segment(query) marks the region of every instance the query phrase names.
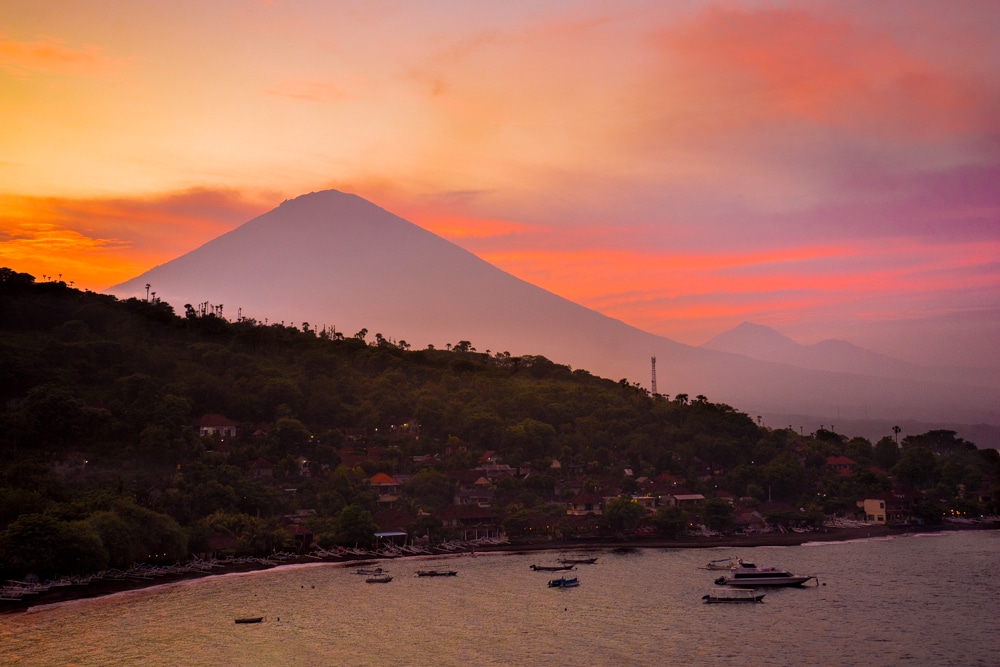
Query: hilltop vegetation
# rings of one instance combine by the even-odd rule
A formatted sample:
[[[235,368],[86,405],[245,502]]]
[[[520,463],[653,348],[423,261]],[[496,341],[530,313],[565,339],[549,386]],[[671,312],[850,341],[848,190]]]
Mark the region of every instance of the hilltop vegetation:
[[[890,434],[876,444],[824,430],[809,435],[763,427],[748,415],[702,396],[652,396],[637,385],[600,378],[538,357],[477,350],[469,340],[416,351],[388,337],[392,332],[345,334],[309,326],[225,319],[222,305],[186,305],[183,316],[155,298],[120,300],[0,268],[0,577],[52,576],[127,566],[137,561],[170,563],[225,546],[245,554],[288,548],[293,538],[280,518],[308,509],[307,532],[324,546],[363,544],[378,527],[378,501],[369,479],[380,471],[406,480],[395,509],[412,531],[443,539],[448,532],[435,515],[453,503],[457,472],[472,469],[486,456],[512,467],[512,474],[492,480],[492,512],[509,533],[525,532],[541,518],[564,534],[576,529],[565,519],[568,496],[583,490],[626,499],[609,503],[597,530],[616,532],[644,522],[667,535],[683,529],[692,516],[670,507],[645,520],[628,497],[659,481],[707,496],[699,521],[724,527],[732,523],[732,506],[717,499],[726,493],[753,508],[780,501],[804,524],[835,512],[853,512],[856,499],[901,485],[923,491],[923,516],[931,522],[947,511],[996,513],[995,500],[978,503],[977,492],[997,499],[998,460],[995,450],[980,450],[946,430],[903,439],[899,447]],[[235,424],[236,436],[200,435],[196,425],[204,415],[221,415]],[[848,457],[859,465],[849,476],[838,475],[826,463],[830,456]]]

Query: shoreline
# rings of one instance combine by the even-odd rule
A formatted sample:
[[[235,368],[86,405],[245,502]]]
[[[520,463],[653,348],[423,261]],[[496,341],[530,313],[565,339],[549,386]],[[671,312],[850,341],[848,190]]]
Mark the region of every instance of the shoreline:
[[[726,548],[733,549],[780,546],[799,546],[807,543],[875,539],[908,534],[1000,529],[998,525],[945,524],[931,527],[889,528],[884,526],[828,527],[804,533],[771,533],[750,535],[706,537],[610,539],[548,541],[533,543],[512,543],[493,545],[473,545],[453,552],[394,557],[375,554],[359,554],[347,553],[337,556],[295,555],[274,561],[266,559],[249,559],[239,562],[216,562],[209,568],[162,572],[150,575],[101,580],[84,584],[62,584],[25,595],[15,600],[0,600],[0,616],[22,613],[41,606],[83,599],[90,599],[135,590],[215,576],[274,569],[286,566],[309,564],[349,564],[405,558],[428,558],[474,553],[520,553],[554,551],[581,552],[611,549],[697,549]]]

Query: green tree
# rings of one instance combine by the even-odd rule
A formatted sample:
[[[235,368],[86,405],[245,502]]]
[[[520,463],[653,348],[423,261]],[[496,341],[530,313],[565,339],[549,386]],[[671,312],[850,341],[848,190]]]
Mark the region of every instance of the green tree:
[[[724,531],[730,529],[734,523],[734,511],[732,506],[727,501],[717,498],[707,498],[702,503],[700,509],[702,523],[711,530]]]
[[[688,517],[687,513],[679,507],[673,506],[659,508],[654,514],[651,520],[657,531],[662,535],[666,537],[676,537],[684,533],[687,529]]]
[[[604,508],[603,515],[610,529],[616,533],[626,530],[633,529],[638,525],[643,513],[643,508],[634,500],[630,498],[618,497],[607,501]]]
[[[406,483],[405,488],[407,495],[412,498],[417,507],[429,511],[438,510],[452,503],[453,484],[444,474],[432,469],[423,469],[417,473]]]
[[[886,436],[878,441],[874,448],[873,460],[876,466],[886,471],[890,470],[898,463],[900,456],[898,445],[892,437]]]
[[[45,515],[32,514],[22,516],[0,534],[0,560],[3,564],[0,568],[11,578],[21,579],[30,573],[44,579],[65,575],[83,574],[107,568],[108,552],[97,534],[88,523],[79,521],[67,522]]]
[[[892,472],[894,476],[899,482],[917,489],[926,488],[936,482],[938,477],[937,462],[934,454],[929,447],[921,445],[914,445],[905,449],[902,454],[898,463],[893,467]]]
[[[378,527],[375,523],[370,512],[354,505],[348,505],[342,509],[336,517],[335,528],[338,544],[348,546],[371,545],[374,541],[374,534],[378,531]]]

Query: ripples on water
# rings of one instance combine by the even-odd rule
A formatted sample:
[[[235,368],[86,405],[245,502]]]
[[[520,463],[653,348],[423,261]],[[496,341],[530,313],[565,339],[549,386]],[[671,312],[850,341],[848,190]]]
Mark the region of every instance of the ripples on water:
[[[982,531],[773,548],[600,551],[598,564],[577,566],[581,587],[563,590],[546,588],[554,574],[529,570],[531,563],[552,563],[561,552],[483,555],[442,560],[396,560],[386,564],[396,578],[389,584],[369,585],[349,567],[322,564],[216,577],[97,599],[66,603],[19,615],[0,617],[0,665],[234,665],[808,665],[998,665],[1000,661],[996,624],[1000,614],[1000,584],[992,571],[1000,549],[1000,532]],[[698,569],[710,559],[730,555],[819,577],[820,585],[797,589],[769,589],[762,605],[706,605],[700,600],[719,573]],[[434,566],[458,570],[458,577],[416,578],[414,570]],[[265,615],[264,624],[236,625],[235,617]]]

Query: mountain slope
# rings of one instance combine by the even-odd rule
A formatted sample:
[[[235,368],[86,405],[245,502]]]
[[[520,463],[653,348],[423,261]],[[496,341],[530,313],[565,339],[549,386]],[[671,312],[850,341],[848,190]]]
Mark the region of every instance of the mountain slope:
[[[1000,393],[960,385],[936,386],[907,379],[797,368],[710,349],[687,346],[640,330],[569,301],[505,273],[455,245],[356,196],[331,190],[303,195],[162,266],[107,291],[120,297],[144,297],[147,285],[180,312],[185,304],[223,304],[226,317],[245,316],[264,321],[332,326],[349,337],[362,329],[420,348],[430,344],[440,347],[467,339],[480,351],[538,355],[612,379],[624,378],[648,386],[651,356],[656,356],[659,392],[700,394],[751,413],[792,412],[821,415],[839,413],[983,422],[1000,403]]]

